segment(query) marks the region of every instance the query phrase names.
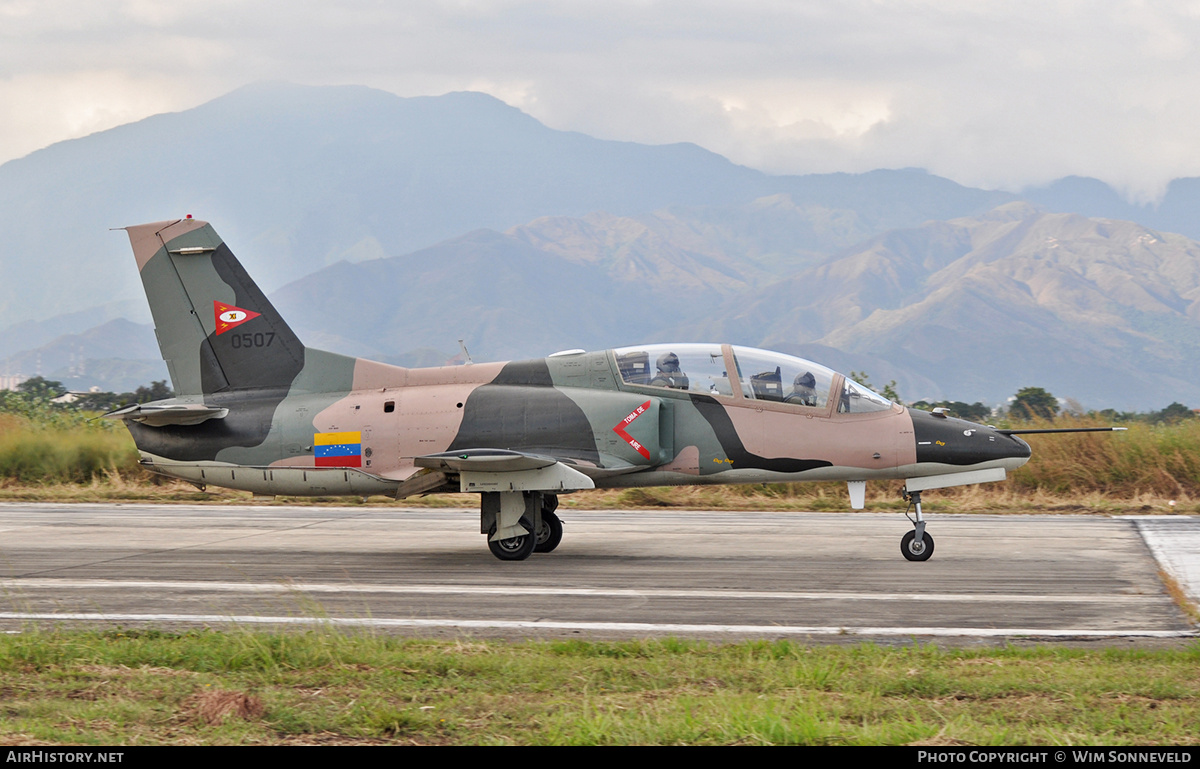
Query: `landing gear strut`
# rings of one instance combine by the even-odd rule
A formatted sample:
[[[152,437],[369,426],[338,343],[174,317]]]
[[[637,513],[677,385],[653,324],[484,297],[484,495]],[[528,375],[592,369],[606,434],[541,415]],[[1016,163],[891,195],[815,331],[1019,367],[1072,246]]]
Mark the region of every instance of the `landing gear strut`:
[[[903,555],[908,561],[924,561],[929,559],[934,551],[934,541],[931,535],[925,532],[926,524],[922,514],[920,491],[909,492],[905,489],[902,494],[904,500],[910,503],[906,515],[914,525],[914,530],[907,533],[902,537],[900,548]],[[909,515],[909,510],[915,509],[915,518]]]

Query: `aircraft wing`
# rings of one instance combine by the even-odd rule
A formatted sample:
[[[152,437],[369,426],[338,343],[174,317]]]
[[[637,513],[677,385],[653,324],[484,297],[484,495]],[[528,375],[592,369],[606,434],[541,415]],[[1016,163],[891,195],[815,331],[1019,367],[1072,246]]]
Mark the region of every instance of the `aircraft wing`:
[[[444,452],[416,457],[413,462],[417,466],[455,472],[467,471],[504,472],[541,469],[556,464],[558,460],[549,456],[497,449],[469,449],[464,451]]]
[[[228,415],[228,409],[200,404],[166,404],[162,405],[146,404],[135,404],[104,413],[101,418],[119,419],[136,422],[154,427],[196,425],[211,419],[221,419]]]
[[[596,488],[590,477],[550,456],[501,449],[481,448],[425,455],[414,458],[414,465],[459,475],[461,491],[564,491]]]

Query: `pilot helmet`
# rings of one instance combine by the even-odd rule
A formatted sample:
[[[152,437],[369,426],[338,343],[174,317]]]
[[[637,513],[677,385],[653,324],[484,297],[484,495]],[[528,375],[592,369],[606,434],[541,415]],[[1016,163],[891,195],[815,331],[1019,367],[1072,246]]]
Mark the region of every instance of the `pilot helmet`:
[[[657,359],[657,366],[658,370],[667,373],[672,373],[679,372],[679,358],[675,353],[670,352],[662,355]]]
[[[806,371],[797,375],[794,380],[794,388],[802,388],[815,389],[815,376],[810,372]]]

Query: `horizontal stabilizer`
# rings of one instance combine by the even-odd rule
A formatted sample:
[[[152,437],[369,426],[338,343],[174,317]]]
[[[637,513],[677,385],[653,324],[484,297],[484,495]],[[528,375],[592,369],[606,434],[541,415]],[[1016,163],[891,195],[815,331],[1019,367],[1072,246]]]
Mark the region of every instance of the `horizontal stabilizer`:
[[[162,405],[142,404],[134,404],[103,414],[103,418],[119,419],[136,422],[152,427],[196,425],[211,419],[221,419],[227,416],[229,409],[198,404],[166,404]]]

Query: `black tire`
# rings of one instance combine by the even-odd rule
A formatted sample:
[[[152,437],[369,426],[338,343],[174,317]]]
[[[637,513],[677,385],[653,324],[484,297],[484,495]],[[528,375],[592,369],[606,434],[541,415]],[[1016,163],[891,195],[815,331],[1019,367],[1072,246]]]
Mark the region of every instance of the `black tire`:
[[[497,529],[494,523],[488,536],[488,546],[494,556],[503,561],[519,561],[527,559],[533,553],[536,542],[536,537],[532,535],[526,535],[493,541],[492,537]],[[522,518],[519,523],[527,529],[532,529],[532,525],[526,518]]]
[[[553,511],[543,510],[542,515],[542,526],[536,531],[534,552],[541,553],[550,553],[560,544],[563,533],[563,527],[561,521]]]
[[[907,560],[912,561],[926,561],[931,557],[934,551],[934,541],[931,535],[926,531],[922,538],[922,545],[919,549],[914,546],[914,541],[916,537],[916,533],[914,529],[905,534],[902,538],[900,548],[902,553]]]

